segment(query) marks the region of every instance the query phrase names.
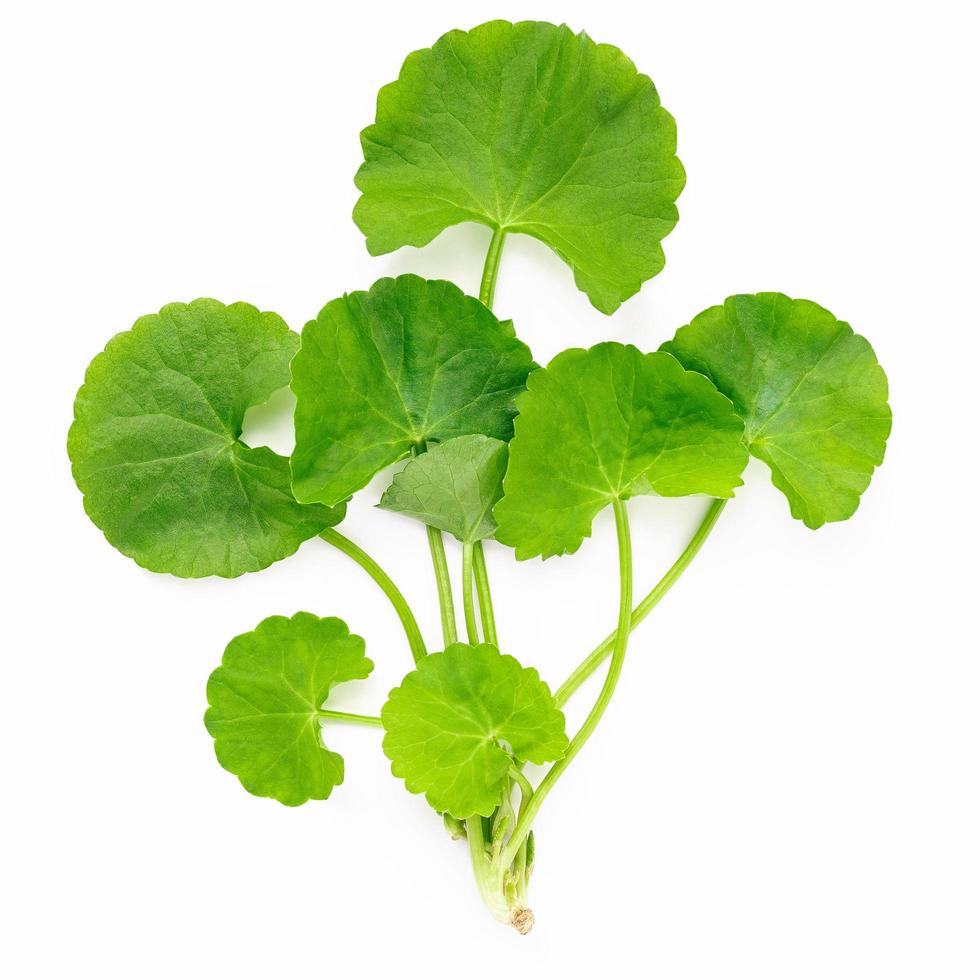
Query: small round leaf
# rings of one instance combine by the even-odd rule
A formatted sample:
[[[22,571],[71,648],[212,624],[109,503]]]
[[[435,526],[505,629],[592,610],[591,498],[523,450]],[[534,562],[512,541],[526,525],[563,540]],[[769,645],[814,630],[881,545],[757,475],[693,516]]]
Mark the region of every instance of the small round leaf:
[[[845,520],[854,513],[877,465],[881,464],[891,426],[887,379],[868,341],[825,309],[808,300],[795,300],[777,292],[734,296],[700,314],[663,347],[690,369],[706,374],[732,401],[745,423],[749,451],[770,466],[773,483],[788,498],[792,515],[814,530],[827,522]]]
[[[390,694],[381,715],[386,734],[382,744],[395,776],[403,779],[410,793],[425,793],[428,804],[461,820],[477,814],[488,816],[499,803],[501,791],[513,761],[539,763],[560,759],[567,747],[563,714],[556,708],[550,691],[534,669],[522,667],[514,658],[500,653],[495,646],[458,643],[425,658]]]
[[[251,632],[236,637],[226,646],[221,665],[210,676],[207,688],[209,706],[204,723],[215,741],[215,751],[221,766],[238,776],[244,788],[254,795],[272,798],[293,807],[312,799],[326,799],[344,777],[343,757],[323,746],[318,712],[335,684],[368,677],[374,665],[364,655],[364,639],[350,633],[344,621],[336,618],[322,619],[308,613],[298,613],[291,618],[276,616],[265,619]]]
[[[742,421],[734,412],[730,401],[702,375],[686,370],[672,356],[661,353],[644,354],[630,344],[602,343],[588,350],[572,349],[558,354],[545,369],[534,372],[518,402],[519,414],[504,483],[504,495],[493,511],[498,523],[497,540],[515,547],[517,559],[573,553],[590,533],[594,517],[613,500],[647,492],[671,497],[702,493],[716,497],[731,497],[747,461]]]
[[[403,470],[396,474],[391,485],[380,501],[380,508],[407,515],[453,535],[465,544],[494,536],[497,525],[491,510],[502,494],[502,481],[507,463],[507,445],[502,441],[481,435],[470,435],[456,438],[434,446],[425,453],[410,460]]]
[[[303,330],[301,348],[292,363],[292,388],[296,395],[296,445],[291,459],[293,487],[297,500],[336,505],[364,486],[376,473],[430,441],[440,442],[465,434],[479,433],[506,441],[513,435],[514,400],[533,364],[529,349],[515,337],[511,321],[500,321],[485,306],[450,283],[409,275],[377,281],[369,291],[352,293],[331,302]]]
[[[676,127],[672,117],[661,105],[654,84],[617,48],[549,23],[492,21],[467,32],[455,30],[407,58],[396,81],[380,90],[375,123],[361,133],[364,161],[354,181],[362,193],[353,213],[372,254],[386,253],[405,245],[423,246],[448,227],[467,220],[535,237],[551,247],[573,270],[576,284],[600,311],[610,313],[664,267],[663,241],[679,217],[675,206],[686,177],[676,154]]]
[[[67,440],[74,478],[82,492],[87,513],[113,546],[149,570],[185,577],[217,576],[232,577],[260,569],[293,553],[303,541],[339,522],[345,510],[299,506],[290,490],[288,461],[264,447],[252,448],[239,441],[245,412],[288,384],[288,365],[300,342],[278,316],[239,302],[229,306],[207,298],[186,304],[175,303],[137,321],[131,330],[117,335],[91,363],[75,402],[75,419]]]

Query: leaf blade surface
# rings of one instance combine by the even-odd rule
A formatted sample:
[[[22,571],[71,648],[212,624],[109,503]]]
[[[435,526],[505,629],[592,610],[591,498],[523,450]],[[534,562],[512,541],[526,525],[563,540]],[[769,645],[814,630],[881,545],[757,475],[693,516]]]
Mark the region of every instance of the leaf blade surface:
[[[792,515],[814,530],[828,522],[844,520],[853,515],[877,465],[881,465],[891,425],[887,380],[868,341],[829,311],[810,301],[793,299],[779,293],[736,295],[698,315],[663,347],[691,369],[707,375],[730,398],[745,421],[749,451],[769,466],[774,484],[788,499]]]
[[[391,485],[382,497],[379,507],[409,516],[451,534],[464,543],[470,543],[494,536],[497,525],[492,515],[492,508],[502,494],[502,481],[507,461],[507,444],[499,440],[477,434],[457,438],[435,445],[423,454],[412,458],[403,470],[396,474]]]
[[[292,387],[296,397],[296,446],[291,459],[293,489],[299,501],[335,505],[351,496],[383,468],[407,456],[414,447],[476,433],[507,441],[513,432],[514,400],[533,364],[529,349],[515,337],[511,322],[499,320],[477,300],[465,295],[452,283],[407,276],[377,281],[368,291],[352,293],[331,302],[304,328],[301,348],[292,363]]]
[[[563,714],[554,705],[552,694],[535,669],[523,668],[514,658],[500,653],[494,645],[457,643],[424,659],[390,694],[381,714],[386,733],[382,747],[392,763],[392,771],[412,793],[424,793],[431,807],[462,820],[477,814],[488,816],[495,808],[513,760],[541,764],[561,757],[567,746]]]
[[[743,424],[730,403],[704,376],[685,370],[670,354],[644,354],[630,345],[603,343],[587,350],[571,349],[558,354],[545,369],[534,372],[518,402],[519,412],[504,485],[504,495],[494,508],[500,542],[515,547],[518,559],[575,552],[590,532],[594,517],[615,499],[646,492],[672,497],[697,493],[729,498],[738,485],[748,456],[742,440]]]
[[[231,577],[258,570],[293,553],[302,542],[342,520],[344,508],[301,507],[290,491],[288,461],[265,447],[250,448],[239,439],[245,412],[288,384],[288,365],[300,342],[278,316],[239,302],[228,306],[206,298],[187,304],[175,303],[137,321],[132,329],[117,335],[91,363],[75,402],[75,418],[67,439],[73,474],[84,497],[85,510],[113,546],[149,570],[185,577],[212,575]]]
[[[344,759],[323,744],[318,713],[335,684],[367,677],[374,666],[364,655],[364,640],[350,633],[345,623],[334,617],[322,619],[307,613],[298,613],[291,618],[276,616],[263,620],[254,630],[232,639],[224,653],[221,665],[210,676],[207,689],[209,706],[204,722],[214,741],[218,763],[238,777],[245,789],[254,795],[274,798],[285,805],[296,806],[312,799],[326,799],[344,777]]]
[[[376,121],[361,133],[364,161],[354,180],[361,193],[353,218],[364,233],[370,254],[383,254],[405,245],[424,246],[450,225],[469,220],[540,239],[572,267],[576,283],[599,310],[610,314],[664,266],[661,242],[677,223],[676,201],[684,185],[684,170],[676,156],[676,127],[652,84],[619,49],[549,23],[492,21],[468,32],[453,31],[407,58],[398,79],[379,92]]]

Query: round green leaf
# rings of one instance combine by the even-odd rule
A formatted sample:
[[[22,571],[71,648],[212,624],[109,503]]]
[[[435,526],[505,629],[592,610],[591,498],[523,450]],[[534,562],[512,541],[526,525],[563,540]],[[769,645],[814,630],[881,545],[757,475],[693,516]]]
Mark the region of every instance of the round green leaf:
[[[234,638],[223,653],[222,664],[210,676],[207,687],[208,707],[204,723],[215,741],[215,751],[221,766],[238,776],[244,788],[254,795],[272,798],[293,807],[312,799],[326,799],[344,777],[343,757],[327,749],[322,742],[319,712],[334,685],[351,680],[367,678],[374,666],[364,655],[364,639],[350,633],[344,621],[301,612],[290,618],[275,616],[265,619],[253,631]]]
[[[214,575],[232,577],[262,568],[293,553],[302,542],[341,520],[344,508],[302,507],[294,500],[290,488],[288,461],[266,448],[250,448],[239,440],[244,413],[289,383],[288,365],[300,342],[275,313],[264,313],[243,302],[227,306],[208,298],[185,304],[174,303],[138,320],[132,329],[114,337],[90,365],[75,402],[75,418],[67,444],[74,477],[84,496],[85,510],[113,546],[149,570],[187,577]]]
[[[507,463],[507,445],[502,441],[481,435],[467,435],[434,446],[423,454],[412,459],[395,477],[378,505],[382,508],[409,516],[452,534],[465,544],[493,536],[497,526],[492,514],[492,508],[502,494],[502,481]]]
[[[663,347],[689,368],[706,374],[729,397],[744,420],[749,451],[770,466],[773,483],[789,500],[792,515],[814,530],[827,522],[845,520],[854,513],[876,467],[882,462],[891,424],[887,380],[869,343],[827,310],[807,300],[795,300],[777,292],[734,296],[700,314]]]
[[[398,79],[379,92],[375,123],[361,133],[364,161],[354,181],[362,194],[353,213],[372,254],[384,254],[405,245],[424,246],[449,226],[470,220],[515,233],[528,234],[548,244],[573,270],[576,284],[599,310],[610,313],[664,267],[662,241],[678,221],[675,203],[685,184],[684,170],[676,155],[676,128],[672,116],[662,108],[655,87],[617,47],[594,43],[586,34],[546,23],[493,21],[467,32],[453,31],[406,59]]]
[[[563,714],[556,708],[550,691],[534,669],[522,667],[514,658],[500,653],[495,646],[458,643],[425,658],[390,694],[381,715],[386,734],[382,746],[391,763],[394,776],[404,779],[410,793],[425,793],[427,801],[438,811],[463,819],[477,814],[489,816],[499,802],[503,785],[513,761],[539,763],[560,759],[567,747]]]
[[[698,494],[730,498],[748,459],[742,439],[743,424],[730,403],[704,376],[683,369],[674,357],[661,353],[644,354],[630,344],[602,343],[588,350],[572,349],[558,354],[545,369],[534,372],[518,402],[519,414],[504,483],[504,495],[493,511],[499,524],[497,540],[515,547],[518,559],[573,553],[590,533],[595,515],[612,501],[641,493],[675,496]]]
[[[454,284],[409,275],[377,281],[368,292],[354,292],[331,302],[304,328],[301,349],[292,363],[292,386],[296,396],[296,446],[291,460],[294,491],[298,500],[334,505],[364,486],[377,472],[431,441],[444,441],[460,435],[478,433],[506,441],[513,435],[514,397],[521,391],[533,363],[529,349],[515,337],[511,321],[500,321],[476,299],[465,296]]]

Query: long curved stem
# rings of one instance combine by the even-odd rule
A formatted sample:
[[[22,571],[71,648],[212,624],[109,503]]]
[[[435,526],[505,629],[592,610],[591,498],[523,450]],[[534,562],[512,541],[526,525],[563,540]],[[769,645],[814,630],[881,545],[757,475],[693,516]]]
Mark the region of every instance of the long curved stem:
[[[512,766],[509,773],[512,780],[520,787],[522,799],[521,806],[522,809],[535,793],[528,779],[517,766]]]
[[[479,295],[480,301],[488,308],[492,307],[495,288],[506,231],[498,227],[494,229],[484,266]]]
[[[473,560],[476,586],[479,603],[482,627],[485,641],[499,647],[497,636],[494,613],[484,550],[482,542],[478,540],[473,547]]]
[[[619,558],[620,602],[612,660],[603,686],[596,701],[582,726],[572,739],[564,756],[553,764],[531,798],[522,808],[517,825],[501,855],[501,867],[508,868],[517,855],[545,798],[594,731],[610,702],[619,679],[625,659],[629,637],[632,605],[632,557],[628,517],[625,502],[617,498],[613,503],[616,522]]]
[[[698,554],[726,505],[727,500],[714,500],[708,509],[704,518],[682,553],[663,577],[635,608],[631,614],[630,627],[631,631],[639,625],[667,593]],[[559,707],[563,706],[573,694],[613,651],[617,634],[613,632],[606,637],[581,663],[555,693],[555,701]]]
[[[404,596],[380,565],[355,543],[334,528],[329,528],[319,534],[321,538],[332,545],[352,559],[368,573],[389,599],[399,618],[406,634],[413,659],[418,664],[427,654],[425,643],[415,617]]]
[[[438,593],[444,645],[448,646],[457,641],[455,610],[449,570],[441,531],[427,524],[426,529],[433,565]]]
[[[477,541],[473,547],[473,552],[476,582],[485,641],[497,645],[496,627],[482,542]],[[492,307],[506,231],[498,227],[494,229],[484,264],[479,295],[480,301],[488,308]]]
[[[473,871],[482,897],[494,916],[502,921],[512,921],[510,905],[502,891],[503,877],[499,865],[490,859],[483,821],[480,817],[471,817],[466,822],[466,833]],[[488,642],[497,644],[496,630],[484,553],[481,541],[473,545],[463,545],[463,589],[464,609],[468,638],[472,644],[476,641],[476,622],[473,607],[473,579],[475,574],[484,639]],[[494,294],[506,232],[500,228],[494,228],[484,265],[479,294],[480,301],[488,308],[492,307]],[[508,778],[505,793],[509,795],[512,784]]]

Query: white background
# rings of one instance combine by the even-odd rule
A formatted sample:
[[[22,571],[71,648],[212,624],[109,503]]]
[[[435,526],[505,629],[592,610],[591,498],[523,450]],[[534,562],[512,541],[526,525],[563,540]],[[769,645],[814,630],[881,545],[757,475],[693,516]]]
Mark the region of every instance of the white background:
[[[980,709],[975,552],[978,177],[976,35],[964,3],[581,3],[224,3],[23,3],[6,6],[0,33],[4,372],[3,588],[2,971],[11,978],[494,976],[515,975],[687,978],[934,978],[972,980],[980,976]],[[111,549],[84,516],[63,446],[84,367],[113,334],[167,302],[207,295],[279,311],[296,330],[329,299],[401,270],[449,278],[475,293],[488,233],[474,226],[452,229],[428,248],[371,260],[351,219],[359,130],[372,121],[375,95],[411,50],[494,16],[550,18],[622,47],[652,78],[679,125],[679,151],[689,175],[665,271],[611,319],[593,310],[559,260],[531,239],[508,240],[496,302],[542,362],[562,348],[615,338],[653,349],[696,313],[733,292],[775,289],[823,303],[871,339],[891,379],[895,424],[886,459],[852,521],[808,532],[756,463],[697,563],[637,636],[619,692],[600,729],[541,812],[532,900],[539,924],[526,940],[490,920],[475,894],[463,844],[452,844],[423,803],[390,777],[375,730],[332,727],[329,739],[347,757],[347,780],[330,801],[293,810],[250,796],[216,764],[203,720],[205,682],[228,640],[272,613],[341,614],[366,640],[377,671],[340,704],[373,713],[410,663],[395,617],[364,574],[321,541],[308,542],[293,559],[235,581],[185,581],[148,574]],[[488,555],[505,647],[556,685],[615,620],[614,542],[607,514],[576,557],[517,565],[502,547]],[[371,509],[385,482],[379,478],[352,508],[345,530],[381,559],[408,594],[435,643],[437,620],[423,533],[411,522]],[[703,502],[640,499],[634,508],[638,590],[654,582],[698,521]],[[249,437],[288,451],[288,422],[267,415]],[[575,721],[590,701],[584,692],[569,709]]]

